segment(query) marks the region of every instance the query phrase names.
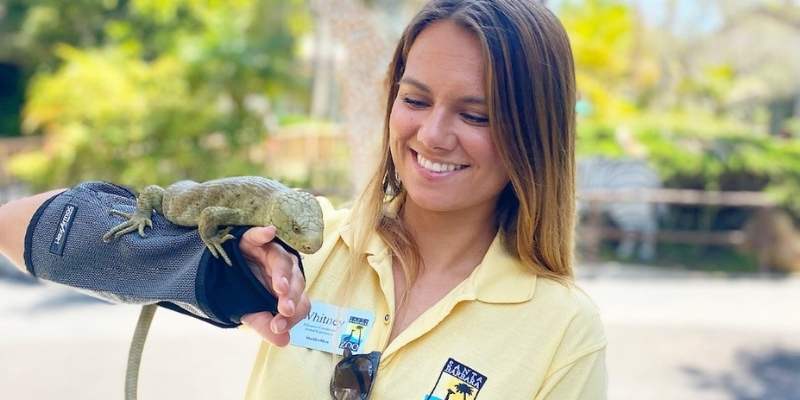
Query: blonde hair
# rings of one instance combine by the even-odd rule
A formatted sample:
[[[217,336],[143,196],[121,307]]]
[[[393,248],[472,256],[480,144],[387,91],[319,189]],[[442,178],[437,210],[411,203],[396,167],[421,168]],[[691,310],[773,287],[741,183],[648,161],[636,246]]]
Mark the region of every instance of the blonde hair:
[[[387,200],[405,202],[405,192],[397,176],[389,148],[389,119],[411,46],[418,35],[430,24],[443,20],[452,21],[479,37],[486,66],[485,86],[490,125],[494,142],[511,182],[502,190],[495,214],[505,248],[523,262],[534,274],[566,284],[573,280],[573,237],[575,218],[574,182],[575,102],[574,62],[567,34],[559,21],[547,8],[535,1],[525,0],[432,0],[414,17],[402,35],[390,63],[386,79],[387,96],[380,164],[351,211],[358,217],[352,226],[354,238],[350,256],[351,274],[357,265],[364,265],[367,239],[376,232],[386,243],[401,265],[407,284],[403,299],[416,278],[422,263],[416,244],[399,217],[400,213],[389,213],[386,208]]]

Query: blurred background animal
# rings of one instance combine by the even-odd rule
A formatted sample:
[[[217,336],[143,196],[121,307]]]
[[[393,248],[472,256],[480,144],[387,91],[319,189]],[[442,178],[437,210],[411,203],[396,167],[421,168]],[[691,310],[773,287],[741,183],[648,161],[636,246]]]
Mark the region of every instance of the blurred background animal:
[[[595,191],[649,189],[657,189],[662,187],[662,182],[656,171],[643,160],[630,158],[612,159],[601,157],[593,157],[578,160],[576,181],[578,196],[578,213],[582,219],[590,213],[588,201],[582,199],[582,195]],[[658,231],[658,217],[666,212],[665,205],[642,202],[600,202],[600,212],[623,232],[623,236],[615,251],[619,259],[629,259],[635,256],[640,260],[650,261],[656,258],[656,238]]]

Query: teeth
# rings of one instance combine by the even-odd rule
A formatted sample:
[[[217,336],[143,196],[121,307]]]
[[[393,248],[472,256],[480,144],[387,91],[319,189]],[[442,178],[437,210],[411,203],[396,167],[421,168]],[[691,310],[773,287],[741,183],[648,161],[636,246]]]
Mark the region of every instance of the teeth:
[[[465,166],[453,164],[441,163],[433,162],[423,157],[417,152],[417,159],[418,163],[426,169],[435,172],[448,172],[463,169]]]

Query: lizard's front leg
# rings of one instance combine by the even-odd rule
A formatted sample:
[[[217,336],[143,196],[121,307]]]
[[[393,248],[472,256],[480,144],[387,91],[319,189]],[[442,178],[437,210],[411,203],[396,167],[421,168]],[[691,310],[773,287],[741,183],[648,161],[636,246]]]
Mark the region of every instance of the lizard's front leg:
[[[223,260],[231,267],[232,263],[221,245],[226,241],[235,237],[229,233],[233,227],[228,227],[222,230],[218,230],[220,225],[235,225],[242,224],[242,219],[243,213],[241,210],[218,206],[205,207],[200,215],[198,223],[198,230],[201,238],[208,248],[214,257],[222,256]]]
[[[108,242],[130,232],[138,230],[139,236],[144,237],[144,230],[145,226],[152,227],[152,209],[162,214],[162,200],[166,190],[156,185],[152,185],[145,188],[137,197],[137,205],[134,213],[127,213],[113,209],[109,212],[114,215],[119,215],[128,219],[126,221],[109,230],[102,238],[104,242]]]

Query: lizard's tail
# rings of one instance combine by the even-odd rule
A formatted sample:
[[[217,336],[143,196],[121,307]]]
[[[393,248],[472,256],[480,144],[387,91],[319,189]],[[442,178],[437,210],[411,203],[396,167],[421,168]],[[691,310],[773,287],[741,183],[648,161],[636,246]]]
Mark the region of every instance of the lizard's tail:
[[[143,350],[147,335],[157,307],[154,303],[142,307],[130,346],[127,363],[127,367],[125,385],[125,400],[137,400],[137,395],[138,379]]]

